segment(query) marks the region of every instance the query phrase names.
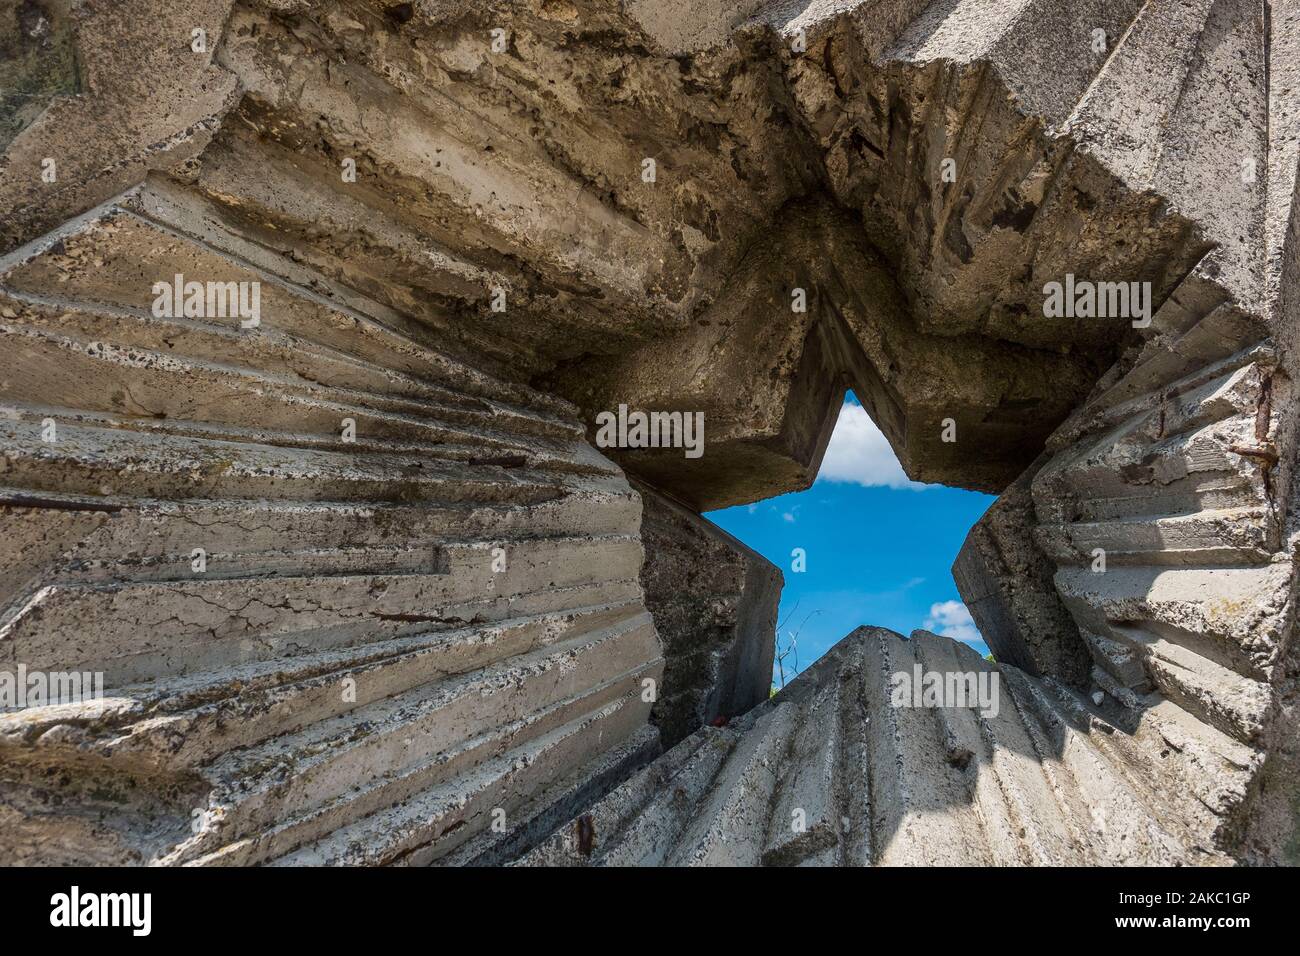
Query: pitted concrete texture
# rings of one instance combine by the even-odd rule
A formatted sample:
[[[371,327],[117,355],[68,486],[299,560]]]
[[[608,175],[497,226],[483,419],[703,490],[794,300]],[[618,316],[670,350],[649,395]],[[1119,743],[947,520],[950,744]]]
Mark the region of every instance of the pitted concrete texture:
[[[0,0],[0,431],[0,666],[103,672],[108,702],[0,713],[0,856],[21,862],[298,863],[650,862],[1295,862],[1300,839],[1300,667],[1295,632],[1300,278],[1300,0],[416,0]],[[938,638],[860,630],[774,701],[753,708],[771,652],[775,570],[705,524],[698,512],[804,488],[813,481],[846,388],[853,388],[913,479],[1006,493],[971,534],[955,568],[959,587],[998,656],[1007,699],[999,717],[885,707],[890,666],[914,659],[994,672]],[[595,447],[595,415],[619,407],[705,413],[705,451]],[[1048,318],[1045,285],[1065,281],[1150,283],[1150,317]],[[259,283],[261,320],[157,310],[155,285],[179,277],[204,283]]]
[[[643,683],[661,681],[660,645],[641,596],[640,500],[616,469],[587,446],[567,404],[463,365],[436,350],[419,327],[355,293],[297,284],[293,264],[220,228],[199,199],[161,183],[136,189],[0,263],[0,311],[12,361],[2,386],[15,411],[5,422],[3,624],[0,660],[11,669],[101,672],[107,699],[0,714],[0,851],[12,862],[369,863],[428,861],[486,831],[496,812],[516,817],[545,811],[537,802],[581,768],[634,740],[629,758],[654,750]],[[243,331],[235,320],[157,316],[141,276],[178,274],[260,283],[264,325]],[[40,437],[50,416],[58,429],[52,442]],[[340,437],[349,420],[356,440]]]
[[[41,115],[55,97],[80,93],[82,89],[71,22],[65,11],[30,0],[25,3],[10,3],[0,7],[3,25],[0,31],[0,148],[7,147],[17,134]]]
[[[647,603],[665,652],[664,686],[652,712],[652,720],[660,729],[664,746],[670,746],[701,726],[742,714],[770,696],[778,606],[783,580],[782,571],[718,527],[666,497],[640,485],[643,506],[642,539],[647,554],[641,577]]]
[[[1060,135],[1069,116],[1042,117],[997,91],[1006,81],[975,54],[1040,39],[1036,16],[1007,19],[967,2],[938,19],[919,3],[810,5],[791,23],[778,5],[706,4],[682,23],[672,4],[385,4],[351,0],[252,2],[193,12],[209,28],[207,51],[150,64],[141,74],[190,95],[182,109],[141,86],[129,55],[92,87],[159,121],[138,139],[111,138],[64,112],[102,109],[85,96],[61,99],[22,132],[9,151],[11,196],[0,196],[16,244],[126,187],[129,171],[162,170],[187,181],[252,242],[276,249],[439,332],[449,348],[497,371],[536,378],[591,411],[653,402],[708,411],[718,440],[702,460],[627,452],[621,463],[701,510],[804,487],[814,475],[843,385],[855,387],[914,477],[997,491],[1016,477],[1133,335],[1125,321],[1041,322],[1041,284],[1050,275],[1150,279],[1162,297],[1210,247],[1189,222],[1151,194],[1147,181],[1130,185]],[[116,174],[90,190],[74,167],[51,189],[38,178],[41,156],[93,154]],[[1078,29],[1040,86],[1103,67]],[[80,34],[102,61],[116,22],[92,22]],[[961,450],[940,439],[945,418],[957,421]],[[805,289],[807,312],[790,312],[792,289]],[[792,30],[804,30],[807,51],[791,51]],[[492,29],[506,31],[505,49],[492,51]],[[1098,19],[1119,38],[1123,16]],[[507,312],[490,310],[497,289],[506,293]],[[944,182],[944,160],[953,160],[958,182]],[[355,183],[339,174],[347,159],[356,162]],[[134,11],[163,32],[175,24]],[[642,181],[645,160],[655,161],[654,183]]]
[[[1041,460],[1005,490],[970,531],[952,568],[953,579],[980,632],[999,662],[1010,664],[1035,675],[1050,674],[1072,687],[1086,688],[1091,661],[1085,644],[1053,581],[1054,567],[1034,538],[1036,523],[1029,483],[1041,464]]]
[[[1051,678],[1037,680],[1009,666],[992,666],[965,645],[918,630],[909,641],[887,630],[861,627],[772,699],[725,728],[702,728],[518,861],[527,865],[1054,865],[1231,863],[1216,847],[1216,835],[1254,759],[1246,747],[1160,703],[1141,714],[1100,708]],[[973,675],[993,691],[970,706],[896,706],[894,675],[912,676],[918,666],[927,675]]]
[[[6,0],[6,21],[18,23],[20,33],[13,48],[29,61],[14,80],[18,87],[46,76],[45,109],[37,117],[26,116],[0,160],[0,250],[8,251],[139,182],[150,170],[181,171],[204,149],[239,95],[240,81],[214,60],[232,4],[231,0],[188,0],[184,3],[166,3],[155,0],[93,0],[75,5],[47,0]],[[74,49],[64,54],[55,44],[64,31],[72,32]],[[54,182],[42,177],[46,159],[54,160]],[[55,82],[50,72],[64,74]]]

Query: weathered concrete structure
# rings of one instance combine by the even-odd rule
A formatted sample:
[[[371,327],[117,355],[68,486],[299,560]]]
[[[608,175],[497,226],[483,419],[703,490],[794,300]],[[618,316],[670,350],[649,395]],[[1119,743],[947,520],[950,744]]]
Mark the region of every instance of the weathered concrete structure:
[[[1300,3],[1295,0],[749,0],[684,7],[669,0],[190,0],[0,1],[0,383],[4,456],[0,479],[0,670],[102,673],[106,699],[0,712],[0,856],[24,862],[283,863],[715,862],[814,863],[1273,862],[1295,857],[1298,795],[1295,502],[1300,129]],[[773,701],[763,704],[778,572],[693,513],[805,487],[815,475],[846,387],[858,394],[913,478],[1007,493],[974,531],[954,570],[1000,664],[992,669],[943,639],[861,629]],[[999,675],[1006,693],[998,716],[891,705],[890,675],[912,665]],[[705,414],[707,449],[596,447],[595,415],[619,406]],[[1048,285],[1078,282],[1093,308],[1045,310]]]
[[[648,487],[639,486],[643,508],[641,538],[647,554],[641,577],[648,611],[652,614],[665,654],[664,695],[656,702],[652,716],[667,747],[699,727],[738,716],[768,698],[771,686],[777,612],[783,579],[780,570],[717,527]]]
[[[1228,863],[1213,838],[1216,812],[1240,785],[1248,754],[1242,745],[1223,746],[1165,704],[1138,727],[1117,728],[1076,693],[1049,678],[1041,682],[1005,665],[1000,670],[1001,707],[984,715],[978,708],[895,707],[888,676],[920,666],[940,673],[999,672],[966,646],[918,630],[909,642],[884,629],[862,628],[850,635],[778,695],[726,728],[704,728],[673,749],[522,858],[527,865],[1006,865]]]

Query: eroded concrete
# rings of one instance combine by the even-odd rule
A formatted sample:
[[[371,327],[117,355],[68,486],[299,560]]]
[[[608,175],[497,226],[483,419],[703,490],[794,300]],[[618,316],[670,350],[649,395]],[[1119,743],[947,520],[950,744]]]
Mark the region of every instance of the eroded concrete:
[[[928,0],[676,3],[269,0],[6,2],[0,115],[0,312],[4,349],[0,664],[101,670],[111,693],[95,711],[42,706],[0,716],[0,845],[19,862],[378,863],[588,861],[825,863],[1268,862],[1295,858],[1295,645],[1297,201],[1300,3],[1184,3]],[[695,512],[805,488],[814,478],[845,388],[854,388],[913,478],[1005,493],[958,559],[958,583],[1002,663],[993,669],[937,638],[859,630],[773,702],[752,709],[769,652],[773,570],[703,525]],[[888,707],[885,663],[917,659],[1004,676],[1015,706],[996,718]],[[594,416],[620,405],[706,414],[706,454],[594,447]],[[264,323],[156,312],[153,285],[180,274],[205,282],[259,282]],[[1150,315],[1061,320],[1043,314],[1047,282],[1149,282]],[[674,749],[634,775],[659,749],[654,707]],[[865,777],[901,767],[869,796]],[[678,777],[688,798],[659,807]]]

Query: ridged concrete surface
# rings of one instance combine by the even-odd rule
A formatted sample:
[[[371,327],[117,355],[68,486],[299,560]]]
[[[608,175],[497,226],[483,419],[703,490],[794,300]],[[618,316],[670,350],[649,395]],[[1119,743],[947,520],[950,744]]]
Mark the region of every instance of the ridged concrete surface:
[[[1172,712],[1160,712],[1135,732],[1118,727],[1081,695],[1050,679],[1037,680],[1011,667],[990,665],[965,645],[921,631],[908,640],[882,628],[859,628],[771,700],[724,728],[705,728],[691,736],[518,861],[525,865],[1147,865],[1231,863],[1214,844],[1214,817],[1203,801],[1216,798],[1206,778],[1223,779],[1225,765],[1244,772],[1253,758],[1249,749]],[[891,697],[893,674],[911,675],[918,664],[929,674],[999,674],[996,714],[971,707],[899,707]]]
[[[589,447],[565,403],[483,374],[439,352],[418,327],[354,293],[298,284],[294,265],[222,229],[203,205],[163,184],[137,189],[0,263],[2,321],[12,363],[1,387],[9,403],[0,519],[6,539],[0,661],[34,670],[102,671],[107,701],[0,714],[2,851],[11,862],[380,863],[437,857],[489,827],[493,812],[515,814],[590,762],[644,731],[650,705],[642,682],[661,680],[660,647],[640,589],[639,499],[618,472]],[[158,317],[150,309],[152,278],[176,275],[261,283],[261,326],[243,330],[236,319]],[[355,442],[341,437],[345,419],[355,424]]]
[[[0,664],[103,670],[112,693],[103,714],[48,708],[0,716],[0,844],[21,862],[497,862],[517,856],[655,751],[642,681],[660,679],[660,647],[642,595],[641,508],[621,468],[697,509],[767,497],[811,482],[844,388],[854,387],[913,477],[999,491],[1022,476],[966,575],[1031,676],[1002,667],[1012,707],[997,717],[881,709],[887,668],[918,655],[939,667],[965,656],[942,642],[861,631],[782,696],[726,728],[700,730],[531,857],[619,862],[1211,862],[1276,858],[1296,829],[1295,465],[1300,5],[1293,0],[897,0],[707,3],[685,18],[674,1],[391,5],[373,0],[85,3],[70,24],[80,75],[19,37],[45,88],[78,92],[8,115],[0,171],[0,322],[4,336]],[[710,453],[600,456],[585,440],[592,412],[622,403],[708,411]],[[261,281],[263,327],[151,315],[152,284],[178,273],[203,281]],[[1045,319],[1041,289],[1066,275],[1153,284],[1155,321]],[[203,52],[186,47],[195,23],[208,30]],[[809,293],[809,312],[789,310],[794,287]],[[1071,616],[1050,639],[1031,630]],[[55,155],[55,183],[37,173]]]

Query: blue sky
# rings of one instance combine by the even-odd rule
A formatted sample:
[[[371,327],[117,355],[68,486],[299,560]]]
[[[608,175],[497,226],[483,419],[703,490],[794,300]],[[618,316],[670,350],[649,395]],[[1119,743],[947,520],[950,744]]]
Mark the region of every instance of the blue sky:
[[[805,491],[710,513],[706,516],[781,568],[786,578],[779,613],[779,646],[787,645],[790,631],[797,631],[801,671],[857,626],[868,624],[886,627],[907,635],[918,626],[968,642],[982,654],[989,653],[955,588],[950,567],[970,528],[995,499],[989,495],[908,481],[886,440],[850,392],[842,410],[816,482]],[[792,551],[798,547],[806,552],[806,571],[792,571]]]

